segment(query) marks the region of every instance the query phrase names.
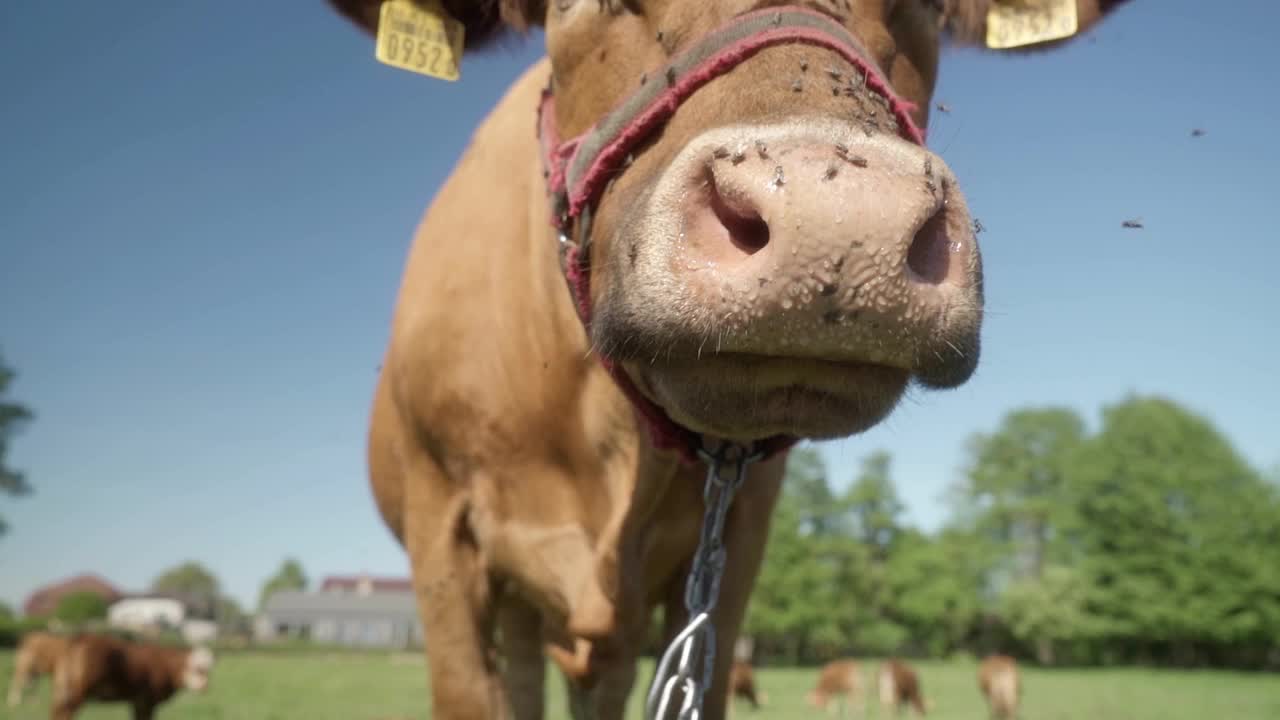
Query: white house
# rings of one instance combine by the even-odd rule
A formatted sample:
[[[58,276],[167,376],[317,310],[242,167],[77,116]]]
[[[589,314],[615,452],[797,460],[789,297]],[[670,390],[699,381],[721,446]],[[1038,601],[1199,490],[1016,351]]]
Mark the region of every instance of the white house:
[[[255,640],[267,642],[289,638],[307,639],[317,643],[353,646],[399,648],[422,646],[423,637],[411,581],[406,578],[372,578],[364,575],[355,577],[336,576],[324,579],[318,592],[280,591],[269,596],[254,623]]]
[[[108,624],[118,628],[137,631],[157,630],[166,628],[179,629],[186,618],[186,609],[183,603],[176,599],[164,597],[135,596],[122,599],[109,606],[107,616]]]

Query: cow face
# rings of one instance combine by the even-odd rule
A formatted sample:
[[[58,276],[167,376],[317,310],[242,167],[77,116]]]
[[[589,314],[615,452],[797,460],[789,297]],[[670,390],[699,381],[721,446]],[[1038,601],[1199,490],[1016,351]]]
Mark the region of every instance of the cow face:
[[[952,388],[965,382],[977,367],[983,305],[982,272],[977,238],[959,183],[942,159],[912,141],[884,94],[871,90],[856,67],[835,52],[813,45],[783,44],[763,49],[696,90],[661,128],[649,135],[598,200],[591,235],[591,344],[620,363],[637,387],[678,422],[698,432],[745,441],[780,434],[814,438],[842,437],[869,428],[889,413],[911,382],[926,388]],[[785,0],[496,0],[445,0],[444,7],[466,24],[470,46],[479,45],[501,25],[545,27],[560,136],[572,137],[588,129],[644,82],[660,82],[668,59],[732,18]],[[973,43],[983,35],[989,0],[795,0],[839,23],[861,43],[868,63],[880,70],[896,96],[914,104],[913,122],[926,127],[942,35]],[[339,9],[372,29],[378,3],[334,0]],[[1080,26],[1092,25],[1111,3],[1104,0],[1079,0]]]
[[[193,650],[187,655],[184,665],[182,682],[184,688],[191,691],[204,692],[208,687],[210,675],[214,661],[213,653],[208,649],[201,647]]]

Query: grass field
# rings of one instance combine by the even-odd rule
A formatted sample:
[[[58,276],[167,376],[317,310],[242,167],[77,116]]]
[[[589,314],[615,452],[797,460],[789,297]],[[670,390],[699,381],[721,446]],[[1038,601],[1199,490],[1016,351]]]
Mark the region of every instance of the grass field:
[[[296,720],[400,720],[428,718],[425,670],[421,657],[395,654],[275,654],[243,652],[223,654],[216,665],[210,690],[203,696],[184,694],[164,705],[158,715],[161,719]],[[1078,671],[1026,671],[1023,720],[1280,720],[1280,675],[1256,675],[1215,672],[1175,672],[1122,669]],[[939,720],[986,720],[985,709],[977,690],[973,663],[919,663],[924,692],[934,707],[929,717]],[[734,720],[812,720],[819,716],[802,701],[814,679],[813,669],[765,669],[757,672],[757,682],[768,697],[768,706],[755,714],[740,704]],[[28,693],[26,702],[14,712],[0,705],[0,717],[28,720],[48,718],[49,681],[45,680]],[[560,679],[549,671],[548,720],[567,717]],[[79,716],[88,720],[125,720],[130,716],[124,706],[94,705]],[[6,692],[12,671],[13,653],[3,651],[0,655],[0,685]],[[641,697],[636,691],[628,717],[640,719]],[[650,666],[646,665],[640,677],[647,679]]]

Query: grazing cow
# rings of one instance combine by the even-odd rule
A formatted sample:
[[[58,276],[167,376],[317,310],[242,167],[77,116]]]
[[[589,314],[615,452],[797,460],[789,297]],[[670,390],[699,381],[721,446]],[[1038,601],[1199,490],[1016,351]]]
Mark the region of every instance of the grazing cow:
[[[72,638],[55,670],[52,719],[70,720],[85,702],[123,702],[131,705],[134,720],[150,720],[158,706],[182,689],[203,692],[207,689],[214,656],[207,648],[181,648],[129,641],[108,635],[82,634]]]
[[[67,637],[47,632],[35,631],[23,636],[14,659],[14,670],[7,697],[8,707],[15,708],[20,704],[25,690],[32,680],[44,675],[52,675],[58,659],[67,645]]]
[[[730,670],[729,687],[730,699],[728,707],[732,707],[732,698],[740,697],[746,700],[753,709],[759,709],[767,700],[767,695],[762,692],[758,692],[755,682],[753,668],[749,663],[741,660],[734,660]]]
[[[878,694],[880,706],[885,716],[892,712],[895,716],[900,715],[904,706],[910,706],[921,716],[926,716],[928,705],[924,699],[918,675],[909,665],[897,658],[891,658],[880,665],[878,673]]]
[[[923,143],[942,40],[975,44],[986,35],[989,0],[654,0],[422,0],[428,20],[405,14],[406,0],[328,0],[339,12],[372,34],[387,15],[384,49],[438,64],[450,44],[476,51],[508,28],[544,27],[548,53],[517,80],[477,131],[427,210],[409,253],[372,404],[368,446],[371,488],[383,520],[407,550],[426,636],[434,718],[542,717],[545,656],[564,672],[576,717],[621,718],[653,608],[662,605],[668,639],[687,622],[683,592],[702,527],[705,467],[699,451],[731,440],[759,453],[723,522],[725,561],[718,602],[711,611],[717,658],[702,717],[723,718],[732,649],[760,563],[790,444],[798,440],[845,437],[872,427],[891,412],[909,385],[949,389],[965,382],[977,366],[983,302],[981,263],[972,221],[954,174]],[[1031,6],[1003,6],[999,46],[1050,47],[1064,40],[1025,32],[1050,24],[1007,22]],[[1085,31],[1121,0],[1076,0],[1069,27]]]
[[[979,666],[979,687],[988,704],[991,717],[996,720],[1012,720],[1017,717],[1021,691],[1019,671],[1015,660],[1009,656],[996,654],[985,658]]]
[[[807,696],[806,701],[812,706],[832,712],[839,707],[842,716],[851,710],[856,714],[860,714],[865,707],[862,673],[859,663],[851,659],[829,661],[820,672],[816,686]],[[834,698],[835,704],[830,703]]]

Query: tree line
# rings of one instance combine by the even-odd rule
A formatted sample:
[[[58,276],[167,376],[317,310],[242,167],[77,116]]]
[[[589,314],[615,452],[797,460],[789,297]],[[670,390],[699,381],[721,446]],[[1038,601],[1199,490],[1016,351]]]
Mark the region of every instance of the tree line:
[[[907,524],[892,474],[892,457],[880,450],[867,456],[845,490],[836,492],[818,451],[810,445],[794,450],[744,630],[753,637],[758,662],[814,663],[842,654],[902,654],[921,658],[1003,651],[1043,665],[1142,664],[1255,668],[1280,664],[1280,472],[1268,476],[1249,465],[1210,421],[1164,397],[1131,395],[1103,409],[1101,426],[1092,434],[1074,410],[1051,407],[1018,409],[1006,415],[995,430],[970,437],[964,469],[949,491],[949,515],[941,528],[929,534]]]

